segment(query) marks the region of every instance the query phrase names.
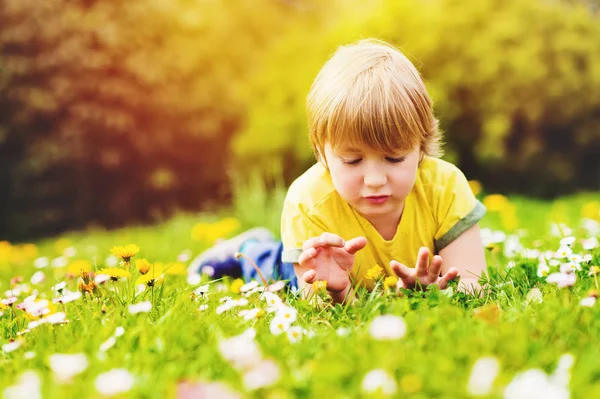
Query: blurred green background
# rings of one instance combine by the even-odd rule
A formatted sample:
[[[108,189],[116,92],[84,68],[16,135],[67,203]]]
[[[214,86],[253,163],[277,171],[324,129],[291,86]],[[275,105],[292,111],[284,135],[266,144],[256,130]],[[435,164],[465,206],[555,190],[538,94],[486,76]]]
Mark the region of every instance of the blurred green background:
[[[381,0],[377,1],[246,0],[0,0],[0,239],[22,240],[96,226],[112,227],[161,221],[178,211],[214,210],[230,205],[235,185],[255,178],[257,172],[267,182],[288,184],[314,162],[308,142],[304,101],[313,78],[337,46],[370,36],[386,40],[400,48],[423,74],[447,140],[445,159],[457,164],[470,179],[480,180],[488,191],[543,197],[600,189],[600,0]]]

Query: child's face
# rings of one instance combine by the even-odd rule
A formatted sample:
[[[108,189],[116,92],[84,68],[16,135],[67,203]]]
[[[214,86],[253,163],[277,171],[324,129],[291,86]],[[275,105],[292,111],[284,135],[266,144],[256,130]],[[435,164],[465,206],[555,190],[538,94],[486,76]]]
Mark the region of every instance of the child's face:
[[[332,148],[328,143],[325,147],[325,158],[327,162],[334,186],[340,195],[354,208],[367,219],[389,216],[396,216],[404,200],[413,188],[421,155],[420,149],[418,145],[411,150],[392,154],[385,154],[370,149]]]

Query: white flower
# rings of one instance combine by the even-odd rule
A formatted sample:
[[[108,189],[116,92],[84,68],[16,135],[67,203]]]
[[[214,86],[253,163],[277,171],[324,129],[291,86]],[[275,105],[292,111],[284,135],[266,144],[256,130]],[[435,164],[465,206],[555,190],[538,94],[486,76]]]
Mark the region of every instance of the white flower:
[[[67,257],[73,257],[77,254],[77,250],[75,247],[71,246],[66,248],[65,248],[63,252],[63,255]]]
[[[127,392],[132,388],[135,382],[134,376],[128,371],[124,369],[114,369],[110,371],[102,374],[96,377],[95,384],[96,388],[101,394],[109,396]]]
[[[119,326],[117,326],[114,335],[115,337],[119,337],[123,335],[125,333],[125,329],[123,327]]]
[[[135,314],[143,312],[145,313],[149,312],[152,308],[152,303],[149,301],[145,301],[138,303],[129,305],[128,308],[130,314]]]
[[[66,281],[65,283],[64,281],[57,284],[52,287],[52,290],[57,292],[60,293],[61,293],[64,288],[66,287]]]
[[[17,384],[6,388],[4,391],[4,399],[42,399],[41,386],[41,380],[38,374],[34,371],[26,371],[21,374]]]
[[[297,311],[295,308],[288,306],[281,306],[277,311],[275,317],[277,318],[281,318],[285,320],[290,324],[297,320]]]
[[[22,339],[18,339],[11,342],[2,345],[2,351],[5,353],[9,353],[14,351],[21,347],[23,342]]]
[[[244,374],[243,381],[246,388],[250,390],[254,390],[270,386],[278,382],[280,378],[280,370],[277,364],[272,360],[264,360],[259,363],[249,371]]]
[[[340,327],[336,330],[336,334],[341,337],[343,337],[349,335],[350,331],[351,330],[345,327]]]
[[[553,273],[548,276],[546,280],[549,283],[553,283],[557,284],[559,288],[569,287],[574,285],[576,280],[576,275],[573,273],[567,273],[560,272],[556,273]]]
[[[272,320],[270,324],[270,330],[273,335],[278,335],[288,330],[291,324],[288,320],[282,317],[277,317],[277,316],[272,319]]]
[[[537,270],[537,274],[540,278],[541,277],[548,275],[550,269],[544,257],[539,257],[539,261]]]
[[[467,390],[471,396],[484,396],[490,394],[492,390],[494,382],[498,374],[500,367],[498,360],[494,357],[482,357],[477,360],[473,366],[467,386]]]
[[[255,340],[256,332],[252,327],[241,334],[227,339],[221,340],[218,345],[219,350],[222,356],[233,365],[236,369],[247,369],[258,363],[262,360],[262,355],[259,347]]]
[[[29,360],[35,358],[36,354],[35,352],[29,351],[25,353],[24,354],[24,359]]]
[[[238,315],[248,321],[251,320],[258,318],[259,314],[261,314],[262,310],[263,309],[257,308],[252,308],[254,309],[242,310],[240,311]]]
[[[560,258],[562,259],[567,258],[572,254],[572,250],[570,247],[566,246],[563,246],[559,248],[555,255],[556,258]]]
[[[541,303],[543,300],[543,296],[539,288],[532,288],[529,292],[526,297],[526,301],[528,304],[532,302]]]
[[[42,271],[38,271],[34,273],[30,280],[32,284],[36,285],[42,283],[45,279],[45,275]]]
[[[269,292],[277,292],[281,290],[285,287],[286,283],[285,281],[278,281],[268,286],[267,288]]]
[[[390,340],[403,338],[406,333],[406,324],[402,317],[391,315],[383,315],[375,318],[371,323],[369,329],[370,335],[377,340]]]
[[[100,345],[99,351],[102,352],[106,352],[116,344],[116,338],[115,336],[111,336],[104,342]]]
[[[180,262],[186,262],[191,259],[192,251],[189,249],[185,249],[178,255],[177,260]]]
[[[49,364],[57,380],[61,382],[66,382],[76,375],[81,373],[87,369],[88,365],[88,361],[85,354],[54,354],[49,357]]]
[[[62,296],[54,299],[53,302],[56,303],[63,303],[63,304],[71,302],[81,298],[82,295],[80,291],[75,291],[77,292],[68,292],[66,293]]]
[[[190,285],[194,286],[200,284],[201,280],[201,275],[198,273],[194,273],[196,272],[192,273],[189,273],[187,277],[187,283]]]
[[[216,312],[218,315],[230,310],[236,307],[240,307],[248,305],[248,300],[245,298],[241,298],[237,300],[232,299],[228,297],[228,300],[227,300],[221,305],[217,307]]]
[[[209,284],[205,284],[200,286],[194,290],[194,294],[197,296],[202,296],[207,293],[208,293],[210,287]]]
[[[591,254],[588,254],[584,255],[582,259],[584,263],[590,263],[592,261],[593,257]]]
[[[566,387],[556,383],[553,383],[543,371],[539,369],[531,369],[517,374],[504,390],[504,399],[568,399],[570,395]]]
[[[383,369],[375,369],[367,373],[363,379],[362,384],[362,391],[365,393],[375,393],[380,392],[386,395],[392,395],[396,393],[397,387],[396,381]]]
[[[260,297],[263,299],[267,302],[268,306],[268,311],[271,312],[276,310],[282,305],[282,301],[280,297],[277,295],[273,293],[266,291],[268,292],[264,292],[264,294]]]
[[[291,343],[295,343],[301,340],[303,333],[303,329],[299,326],[292,326],[287,330],[287,334],[288,338]]]
[[[582,244],[584,249],[587,250],[592,250],[600,246],[600,244],[597,238],[595,236],[588,239],[583,240]]]
[[[52,314],[45,317],[46,322],[52,324],[58,324],[67,322],[66,318],[66,314],[63,312],[58,312]]]
[[[39,269],[47,267],[49,265],[49,261],[48,257],[40,257],[34,260],[34,267]]]
[[[243,293],[247,292],[254,289],[258,287],[258,285],[259,285],[257,281],[253,280],[245,284],[240,287],[240,292]]]
[[[508,258],[512,258],[516,256],[523,248],[522,244],[520,242],[520,238],[516,235],[511,235],[505,240],[504,247],[504,255]]]
[[[592,307],[594,306],[596,302],[596,298],[592,296],[587,296],[589,297],[583,298],[580,302],[580,306],[587,307]]]
[[[560,245],[563,246],[569,246],[569,247],[576,241],[575,237],[571,236],[569,236],[562,238],[560,241]]]
[[[110,275],[106,274],[98,274],[94,276],[94,280],[95,284],[100,285],[104,283],[109,280],[110,280]]]
[[[590,236],[595,236],[600,235],[600,222],[597,221],[592,219],[587,218],[583,218],[582,221],[581,225],[587,232]]]
[[[52,260],[51,264],[53,268],[59,268],[67,266],[68,262],[68,261],[67,257],[63,256],[60,256]]]
[[[119,263],[119,258],[113,255],[111,255],[106,258],[105,263],[108,267],[114,267],[118,265]]]
[[[198,309],[199,311],[203,311],[207,310],[209,306],[206,304],[202,304],[204,305],[200,305]]]

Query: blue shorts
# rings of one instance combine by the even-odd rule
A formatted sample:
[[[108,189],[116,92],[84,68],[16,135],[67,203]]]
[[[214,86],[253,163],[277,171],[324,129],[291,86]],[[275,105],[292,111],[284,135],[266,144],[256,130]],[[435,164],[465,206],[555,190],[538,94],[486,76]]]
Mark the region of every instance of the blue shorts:
[[[261,241],[249,240],[240,247],[240,252],[247,256],[254,261],[266,279],[275,281],[284,280],[288,281],[291,288],[298,288],[298,282],[294,271],[294,267],[292,263],[286,263],[282,261],[283,243],[279,241]],[[240,264],[242,277],[247,282],[254,280],[260,281],[260,277],[255,269],[246,258],[240,257]]]

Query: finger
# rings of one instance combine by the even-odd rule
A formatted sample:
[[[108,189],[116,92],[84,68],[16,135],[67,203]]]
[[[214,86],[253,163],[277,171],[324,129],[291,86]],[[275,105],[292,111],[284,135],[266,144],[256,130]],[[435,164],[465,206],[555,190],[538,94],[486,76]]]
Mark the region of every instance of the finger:
[[[300,264],[304,264],[309,261],[315,258],[318,252],[317,249],[313,248],[308,248],[302,252],[298,259],[298,263]]]
[[[419,277],[423,277],[427,276],[427,272],[429,263],[429,250],[425,247],[421,247],[419,250],[415,270],[416,268],[416,275]]]
[[[350,240],[346,242],[344,248],[348,253],[352,255],[366,246],[367,242],[366,238],[362,237],[357,237],[355,238]]]
[[[344,247],[345,243],[344,239],[338,235],[331,233],[327,232],[323,232],[317,241],[315,246],[325,246],[340,247]]]
[[[315,270],[307,270],[302,276],[303,280],[308,284],[311,284],[315,282],[316,280],[316,275],[317,275]]]
[[[438,283],[440,289],[445,289],[447,286],[449,281],[453,280],[459,276],[458,270],[457,269],[453,267],[443,276],[440,279]]]
[[[431,264],[429,268],[429,278],[433,281],[437,281],[437,279],[440,275],[441,269],[442,271],[443,260],[441,256],[437,255],[435,255],[432,260]]]
[[[302,249],[305,250],[309,249],[310,248],[314,248],[317,246],[316,244],[318,241],[320,237],[314,237],[307,240],[303,243]]]
[[[403,280],[412,278],[414,274],[414,270],[412,270],[406,266],[394,260],[390,261],[390,266],[394,272],[399,278]]]

